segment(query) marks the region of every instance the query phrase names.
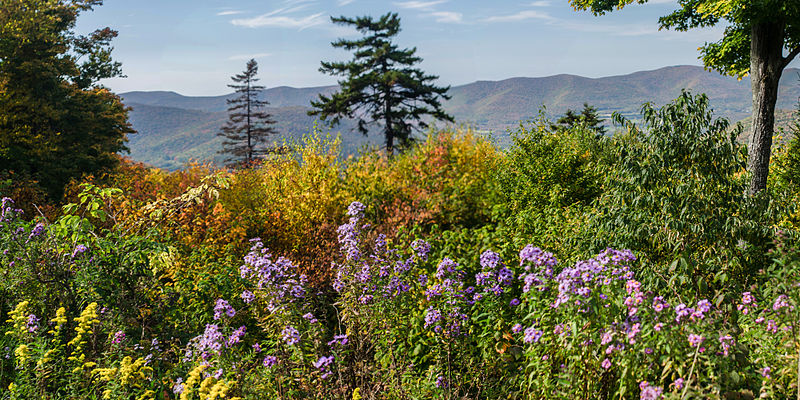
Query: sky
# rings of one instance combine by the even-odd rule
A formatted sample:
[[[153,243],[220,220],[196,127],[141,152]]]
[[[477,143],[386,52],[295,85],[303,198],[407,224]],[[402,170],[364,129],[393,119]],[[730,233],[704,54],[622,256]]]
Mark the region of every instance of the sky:
[[[101,82],[116,92],[164,90],[195,96],[229,94],[230,76],[242,71],[248,58],[258,60],[261,83],[268,87],[283,86],[304,87],[336,84],[337,78],[319,73],[320,61],[345,61],[352,57],[347,51],[332,48],[330,43],[338,38],[358,38],[356,30],[330,23],[330,16],[379,16],[388,12],[399,13],[402,30],[394,42],[401,47],[416,47],[423,61],[419,66],[427,73],[439,76],[439,84],[455,86],[481,80],[500,80],[513,77],[539,77],[565,73],[591,77],[618,75],[676,65],[700,65],[697,48],[705,43],[720,40],[723,27],[716,27],[682,33],[658,30],[658,18],[675,9],[676,0],[651,0],[647,5],[635,5],[599,17],[573,10],[567,0],[403,0],[396,1],[328,0],[105,0],[105,4],[80,16],[76,31],[83,34],[107,26],[119,31],[119,37],[113,41],[115,60],[122,62],[125,77]]]

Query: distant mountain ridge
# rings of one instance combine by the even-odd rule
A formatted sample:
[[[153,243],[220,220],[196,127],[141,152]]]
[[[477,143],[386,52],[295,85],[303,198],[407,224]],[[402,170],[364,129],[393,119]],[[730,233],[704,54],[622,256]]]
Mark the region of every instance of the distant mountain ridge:
[[[499,81],[480,81],[450,88],[451,99],[443,104],[459,123],[466,123],[484,131],[490,131],[501,146],[510,142],[506,129],[516,127],[520,121],[535,118],[543,106],[550,117],[563,114],[568,108],[577,109],[585,102],[597,107],[601,115],[609,116],[613,111],[636,117],[645,101],[661,105],[677,97],[683,89],[708,95],[717,116],[739,121],[749,116],[751,100],[749,78],[738,80],[695,66],[675,66],[623,75],[598,78],[589,78],[566,74],[537,78],[511,78]],[[167,169],[179,168],[189,160],[222,161],[217,152],[221,141],[214,135],[226,119],[227,100],[234,95],[192,97],[172,92],[130,92],[121,94],[126,104],[132,107],[131,118],[134,127],[139,133],[130,136],[131,157]],[[283,134],[277,140],[299,138],[314,125],[315,119],[306,114],[310,102],[321,94],[329,94],[337,90],[336,86],[297,88],[283,86],[266,89],[262,97],[270,103],[270,109],[279,123],[278,130]],[[800,69],[786,69],[783,74],[777,109],[794,110],[800,97]],[[353,153],[362,145],[379,145],[383,139],[378,135],[366,137],[353,130],[355,124],[347,121],[333,131],[341,134],[345,151]]]

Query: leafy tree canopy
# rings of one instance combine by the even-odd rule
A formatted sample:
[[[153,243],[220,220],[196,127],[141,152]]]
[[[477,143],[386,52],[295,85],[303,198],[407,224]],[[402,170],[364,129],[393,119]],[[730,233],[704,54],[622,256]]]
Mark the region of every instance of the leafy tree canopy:
[[[800,2],[780,0],[679,0],[677,10],[659,19],[660,28],[684,31],[694,28],[708,27],[723,22],[727,25],[722,39],[713,43],[707,43],[700,48],[704,64],[726,74],[739,77],[746,76],[750,71],[751,41],[751,30],[753,25],[763,21],[780,23],[784,25],[784,34],[782,38],[783,48],[789,51],[786,64],[800,52]],[[570,4],[578,10],[587,10],[596,15],[601,15],[633,3],[645,4],[649,0],[570,0]]]
[[[119,162],[116,153],[125,150],[126,134],[134,132],[128,121],[127,109],[118,97],[97,83],[101,79],[122,76],[119,63],[112,60],[110,42],[118,33],[110,28],[99,29],[85,36],[73,32],[79,14],[101,4],[102,0],[0,0],[0,175],[11,175],[37,180],[52,198],[59,198],[65,185],[72,179],[115,166]]]

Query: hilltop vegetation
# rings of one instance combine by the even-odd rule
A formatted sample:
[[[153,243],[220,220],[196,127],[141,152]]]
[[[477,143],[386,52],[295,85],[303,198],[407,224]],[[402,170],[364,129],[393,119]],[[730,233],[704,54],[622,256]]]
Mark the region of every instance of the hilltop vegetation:
[[[512,143],[507,129],[515,130],[520,121],[535,119],[544,104],[548,116],[552,118],[562,115],[569,109],[579,109],[585,101],[596,107],[609,125],[611,113],[618,112],[635,119],[640,117],[640,106],[646,102],[663,104],[678,96],[683,88],[708,94],[716,114],[735,122],[748,118],[750,111],[750,83],[748,77],[740,81],[692,66],[679,66],[639,72],[628,75],[595,79],[566,75],[543,78],[515,78],[493,82],[483,81],[450,88],[451,100],[443,102],[444,110],[453,115],[457,121],[468,124],[481,132],[490,132],[497,144],[504,148]],[[189,97],[167,92],[133,92],[121,94],[127,105],[132,106],[131,121],[138,134],[130,136],[131,158],[170,170],[178,169],[190,160],[222,162],[214,153],[220,145],[213,133],[225,122],[225,101],[229,96],[207,97]],[[311,101],[319,94],[331,95],[337,87],[297,88],[282,87],[266,89],[263,96],[274,107],[269,109],[278,123],[277,129],[285,139],[296,140],[314,124],[314,119],[306,115]],[[374,145],[381,143],[379,138],[359,134],[354,123],[344,118],[342,125],[332,130],[332,134],[341,134],[344,154],[356,154],[363,144]],[[797,70],[787,70],[781,83],[778,106],[781,110],[794,110],[800,97],[800,82],[797,78]],[[193,143],[197,144],[183,148],[183,143]],[[195,139],[184,141],[187,136]]]
[[[110,175],[70,187],[68,206],[45,217],[14,211],[27,206],[25,198],[4,199],[0,236],[9,250],[1,256],[0,290],[6,335],[0,336],[0,382],[5,398],[248,398],[444,398],[793,398],[797,388],[798,272],[798,141],[776,152],[769,189],[753,199],[745,197],[745,152],[726,122],[715,119],[705,98],[684,94],[623,134],[607,138],[581,128],[558,128],[546,119],[523,125],[513,133],[514,144],[505,152],[472,131],[442,130],[391,160],[379,152],[343,158],[339,144],[308,135],[298,153],[276,156],[251,169],[228,171],[197,166],[172,173],[129,162]]]

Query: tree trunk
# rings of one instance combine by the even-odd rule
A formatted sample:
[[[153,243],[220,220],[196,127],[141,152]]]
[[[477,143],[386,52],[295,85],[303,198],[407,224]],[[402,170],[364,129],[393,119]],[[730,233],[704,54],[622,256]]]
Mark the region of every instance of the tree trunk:
[[[393,154],[394,131],[392,130],[390,114],[390,94],[391,89],[389,88],[385,94],[384,103],[385,130],[386,148],[387,154],[390,158]]]
[[[751,66],[750,70],[753,100],[752,128],[749,146],[748,169],[751,175],[751,180],[747,191],[748,195],[753,195],[766,188],[772,140],[774,129],[774,115],[777,98],[779,82],[785,64],[783,56],[783,42],[785,26],[784,22],[761,22],[753,25],[751,33]]]

